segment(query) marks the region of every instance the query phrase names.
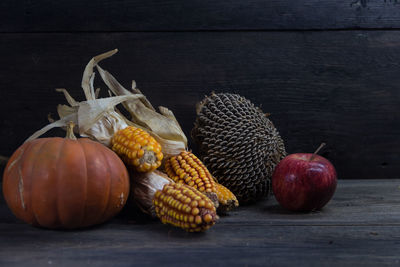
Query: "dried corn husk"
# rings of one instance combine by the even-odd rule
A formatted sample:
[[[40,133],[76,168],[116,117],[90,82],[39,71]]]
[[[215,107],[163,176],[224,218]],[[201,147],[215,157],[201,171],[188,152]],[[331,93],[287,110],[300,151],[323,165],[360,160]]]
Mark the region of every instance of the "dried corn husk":
[[[107,146],[109,146],[111,138],[115,132],[128,126],[133,124],[126,119],[123,115],[114,110],[115,106],[124,101],[133,97],[141,97],[138,95],[134,96],[120,97],[113,97],[79,102],[79,105],[74,110],[66,106],[60,106],[58,107],[60,119],[51,123],[33,134],[26,141],[32,140],[37,138],[51,129],[57,127],[66,127],[67,123],[71,121],[78,126],[78,132],[81,136],[93,139]]]
[[[66,89],[57,89],[57,91],[63,93],[69,105],[59,105],[57,109],[60,119],[51,123],[35,133],[26,140],[31,140],[36,138],[55,127],[65,127],[69,121],[74,122],[78,127],[77,131],[81,136],[90,138],[98,141],[107,146],[109,146],[111,138],[115,132],[130,125],[144,129],[148,132],[161,144],[163,153],[166,158],[172,155],[176,155],[187,148],[187,139],[175,117],[171,111],[164,107],[160,107],[160,113],[156,112],[150,103],[142,93],[137,89],[135,84],[132,92],[126,89],[110,74],[97,65],[100,61],[115,54],[118,50],[116,49],[91,58],[84,71],[81,85],[87,100],[81,102],[77,101],[70,95]],[[98,98],[99,89],[94,90],[94,81],[95,75],[94,68],[96,66],[105,83],[116,96],[104,98]],[[121,103],[128,110],[132,117],[130,121],[116,109],[116,105]]]
[[[131,121],[149,130],[164,139],[182,142],[187,146],[187,139],[173,113],[168,109],[164,107],[159,107],[160,114],[159,112],[158,114],[149,101],[144,97],[142,98],[134,99],[123,102],[124,107],[127,109],[132,117]],[[104,70],[97,64],[97,68],[104,82],[114,94],[118,96],[135,95],[144,95],[136,88],[136,84],[134,81],[132,91],[129,91],[122,86],[110,73]]]
[[[96,66],[104,82],[113,93],[118,96],[130,96],[141,95],[145,97],[136,98],[138,99],[133,98],[122,103],[125,109],[130,113],[132,122],[146,130],[162,145],[165,158],[176,155],[187,148],[187,139],[172,111],[165,107],[160,106],[159,109],[160,113],[158,113],[144,95],[136,87],[136,82],[133,81],[132,86],[132,92],[126,89],[107,71],[103,69],[98,65]]]
[[[165,184],[174,183],[167,175],[162,172],[157,170],[150,172],[135,172],[130,170],[131,184],[131,191],[129,199],[130,202],[134,202],[143,212],[150,215],[155,219],[156,215],[153,204],[153,200],[156,190],[162,190]]]

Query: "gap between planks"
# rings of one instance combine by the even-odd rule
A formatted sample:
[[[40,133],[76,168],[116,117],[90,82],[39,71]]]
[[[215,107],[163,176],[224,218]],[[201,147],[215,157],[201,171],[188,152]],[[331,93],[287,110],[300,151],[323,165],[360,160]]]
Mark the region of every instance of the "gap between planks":
[[[252,29],[248,28],[238,29],[207,29],[185,30],[120,30],[94,30],[61,31],[14,31],[10,32],[6,31],[0,31],[0,34],[108,34],[113,33],[117,34],[122,33],[196,33],[229,32],[326,32],[334,32],[357,31],[400,31],[400,28],[367,28],[349,27],[344,28],[326,28],[322,29],[318,28],[308,28],[300,29],[296,28],[282,29]]]

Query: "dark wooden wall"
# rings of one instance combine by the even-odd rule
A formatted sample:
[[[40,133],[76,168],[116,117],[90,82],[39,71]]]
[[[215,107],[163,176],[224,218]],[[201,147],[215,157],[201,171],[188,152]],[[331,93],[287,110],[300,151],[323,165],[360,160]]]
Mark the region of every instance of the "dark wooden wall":
[[[174,111],[186,133],[189,133],[195,119],[195,104],[212,91],[238,93],[248,98],[268,112],[285,141],[288,152],[311,152],[323,141],[329,144],[322,154],[332,161],[336,167],[340,178],[399,178],[400,164],[400,2],[392,0],[313,0],[291,1],[286,0],[210,1],[142,1],[136,0],[62,1],[2,0],[0,4],[0,154],[9,156],[32,132],[47,124],[47,113],[56,113],[56,105],[64,102],[63,96],[55,92],[54,88],[64,87],[70,90],[74,97],[82,99],[83,95],[80,88],[81,74],[90,57],[117,47],[121,52],[101,64],[128,87],[133,78],[154,105],[165,105]],[[52,131],[53,136],[62,131]]]

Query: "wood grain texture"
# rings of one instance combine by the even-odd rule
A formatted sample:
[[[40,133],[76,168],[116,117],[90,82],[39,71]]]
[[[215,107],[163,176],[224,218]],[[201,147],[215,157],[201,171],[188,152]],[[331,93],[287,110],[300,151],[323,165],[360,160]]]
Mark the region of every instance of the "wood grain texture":
[[[140,0],[109,0],[89,1],[67,0],[55,1],[47,0],[37,1],[25,0],[21,1],[3,0],[0,4],[0,32],[43,32],[116,31],[187,31],[210,30],[267,30],[322,29],[375,28],[400,28],[399,8],[397,0],[305,0],[301,1],[279,0],[266,1],[262,0],[240,1],[233,0],[219,1],[206,0],[200,1],[188,1],[176,0],[164,1],[154,0],[148,1]]]
[[[241,207],[229,216],[221,217],[220,221],[207,232],[199,234],[191,234],[155,221],[143,220],[141,216],[125,213],[106,224],[80,231],[52,231],[35,228],[17,221],[5,207],[4,202],[0,202],[0,217],[6,219],[0,220],[0,265],[9,266],[55,265],[60,266],[80,266],[91,264],[102,266],[162,265],[171,266],[202,266],[206,265],[229,266],[251,266],[258,265],[287,266],[295,264],[299,266],[367,266],[398,265],[400,261],[399,251],[400,225],[398,220],[400,207],[400,180],[340,180],[333,200],[319,213],[290,213],[281,209],[273,199],[261,202],[254,206]]]
[[[284,138],[288,152],[312,152],[322,142],[329,144],[322,153],[336,166],[340,178],[397,178],[400,171],[400,144],[399,140],[400,128],[400,64],[400,31],[358,31],[318,32],[239,32],[157,33],[3,34],[0,49],[3,67],[0,71],[0,137],[2,141],[0,155],[8,156],[32,133],[46,124],[48,112],[56,113],[56,104],[65,103],[64,97],[53,89],[63,87],[69,89],[75,98],[84,99],[80,86],[83,69],[91,57],[114,48],[119,48],[121,52],[101,64],[112,73],[128,88],[133,78],[155,106],[164,105],[173,110],[188,136],[195,119],[195,104],[212,91],[239,93],[272,114],[271,118]],[[106,95],[105,85],[97,81],[96,85],[103,88],[102,93]],[[50,132],[50,135],[64,135],[62,130]]]

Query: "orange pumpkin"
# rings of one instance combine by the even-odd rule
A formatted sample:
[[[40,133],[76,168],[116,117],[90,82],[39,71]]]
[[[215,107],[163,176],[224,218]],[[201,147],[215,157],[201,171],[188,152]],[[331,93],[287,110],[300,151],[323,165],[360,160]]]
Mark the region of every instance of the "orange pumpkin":
[[[68,130],[67,138],[54,137],[48,138],[41,138],[25,143],[15,151],[8,162],[3,175],[3,194],[9,207],[15,216],[30,224],[47,228],[59,228],[70,229],[90,226],[104,222],[118,213],[125,205],[129,192],[129,179],[126,167],[117,155],[111,150],[101,144],[85,138],[77,139],[73,137],[72,126]]]

